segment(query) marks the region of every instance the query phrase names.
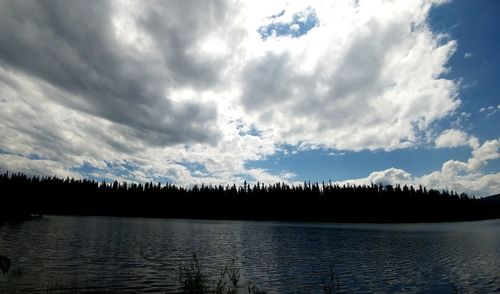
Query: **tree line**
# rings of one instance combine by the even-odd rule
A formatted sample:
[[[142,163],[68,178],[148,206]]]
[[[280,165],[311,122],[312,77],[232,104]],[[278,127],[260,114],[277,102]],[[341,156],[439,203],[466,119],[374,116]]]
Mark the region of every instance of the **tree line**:
[[[33,215],[50,214],[93,215],[181,218],[233,219],[300,221],[359,222],[419,222],[452,221],[484,219],[500,217],[500,207],[480,200],[466,194],[404,185],[341,185],[330,182],[315,183],[305,182],[299,186],[282,183],[267,184],[257,183],[252,185],[245,182],[241,185],[194,185],[190,187],[149,182],[145,183],[110,182],[49,176],[30,176],[20,173],[10,174],[6,172],[0,175],[1,206],[0,211],[0,219],[22,219]]]

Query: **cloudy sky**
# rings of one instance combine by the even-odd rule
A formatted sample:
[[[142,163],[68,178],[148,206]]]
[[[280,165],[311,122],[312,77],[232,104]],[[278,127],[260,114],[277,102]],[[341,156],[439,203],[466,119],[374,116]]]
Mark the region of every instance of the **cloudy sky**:
[[[306,180],[358,183],[413,184],[483,196],[500,193],[500,97],[498,91],[500,55],[500,29],[497,18],[499,1],[277,1],[182,0],[160,1],[72,1],[64,0],[36,1],[0,0],[0,171],[126,181],[167,181],[182,185],[282,181],[294,183]]]

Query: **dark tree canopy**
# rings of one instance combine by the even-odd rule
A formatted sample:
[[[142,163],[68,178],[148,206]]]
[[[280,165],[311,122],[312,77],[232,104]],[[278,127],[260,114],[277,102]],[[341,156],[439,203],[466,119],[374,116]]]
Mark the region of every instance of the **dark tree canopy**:
[[[340,185],[329,183],[314,183],[306,182],[302,185],[290,185],[283,183],[250,185],[245,182],[242,186],[230,185],[195,185],[189,188],[170,184],[153,183],[97,182],[93,180],[51,177],[27,176],[20,173],[15,174],[3,173],[0,177],[1,204],[0,219],[22,219],[34,214],[100,215],[180,218],[237,219],[300,221],[361,222],[420,222],[474,220],[500,217],[500,206],[476,199],[463,193],[459,195],[452,191],[440,191],[423,187],[382,185]]]

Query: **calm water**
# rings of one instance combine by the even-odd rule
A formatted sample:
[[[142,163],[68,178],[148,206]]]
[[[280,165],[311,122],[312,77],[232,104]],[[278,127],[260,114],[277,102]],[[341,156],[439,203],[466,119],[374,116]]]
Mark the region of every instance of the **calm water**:
[[[485,293],[500,291],[500,220],[458,223],[381,225],[363,224],[314,224],[267,222],[144,219],[129,218],[49,216],[44,219],[0,226],[0,254],[9,256],[14,264],[8,274],[0,275],[0,289],[7,293],[46,288],[48,284],[70,285],[76,281],[79,287],[103,287],[93,289],[111,289],[115,292],[176,292],[177,288],[178,267],[191,261],[192,252],[197,252],[203,269],[208,276],[214,277],[219,270],[233,259],[240,268],[242,285],[252,280],[259,290],[264,290],[268,293],[322,293],[323,280],[328,281],[330,266],[338,273],[340,289],[357,293],[366,292],[426,292],[449,293],[455,291]]]

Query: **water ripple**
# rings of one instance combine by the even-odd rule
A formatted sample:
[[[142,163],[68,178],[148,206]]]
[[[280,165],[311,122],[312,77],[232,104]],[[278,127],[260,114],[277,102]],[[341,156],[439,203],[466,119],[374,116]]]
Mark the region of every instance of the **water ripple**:
[[[298,293],[321,292],[324,284],[330,281],[330,266],[335,272],[338,291],[359,293],[384,292],[407,293],[464,291],[482,293],[500,291],[500,221],[435,224],[379,225],[357,224],[315,224],[263,222],[142,219],[102,217],[73,217],[51,216],[44,220],[5,224],[0,227],[0,252],[13,260],[13,266],[7,275],[0,275],[0,289],[12,294],[23,290],[44,289],[49,285],[67,285],[77,280],[79,286],[113,290],[122,293],[138,293],[175,292],[179,290],[177,281],[179,267],[190,262],[193,252],[197,252],[201,266],[210,281],[214,281],[222,268],[234,259],[244,282],[253,281],[259,289],[272,293]]]

